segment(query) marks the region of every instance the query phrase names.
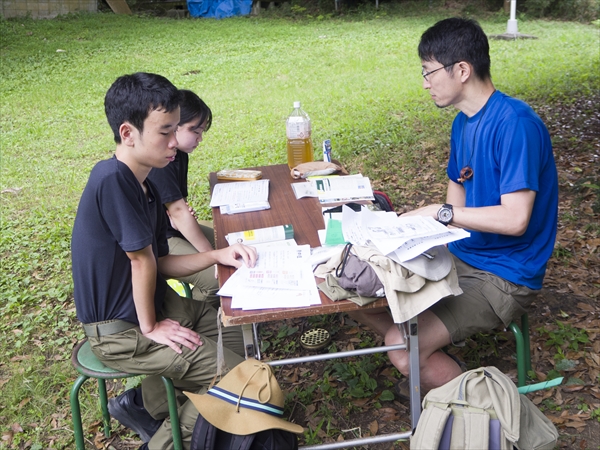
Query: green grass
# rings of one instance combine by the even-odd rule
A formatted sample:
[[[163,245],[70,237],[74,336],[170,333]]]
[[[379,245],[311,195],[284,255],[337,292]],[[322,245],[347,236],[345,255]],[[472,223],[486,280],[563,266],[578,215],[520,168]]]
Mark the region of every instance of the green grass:
[[[382,6],[380,11],[333,18],[236,18],[225,20],[172,20],[154,17],[129,17],[101,14],[63,17],[55,20],[0,20],[1,235],[0,320],[0,431],[13,439],[0,441],[0,448],[14,448],[29,442],[32,448],[69,448],[73,446],[67,392],[74,375],[68,358],[73,344],[83,336],[75,321],[70,270],[70,232],[80,195],[94,162],[110,157],[115,146],[103,112],[103,95],[117,76],[136,71],[163,73],[179,87],[195,90],[213,109],[213,126],[190,161],[191,202],[204,218],[209,218],[207,173],[215,170],[285,162],[285,119],[298,99],[312,118],[314,148],[330,137],[335,157],[378,182],[377,187],[390,192],[396,204],[405,202],[410,195],[402,190],[403,182],[421,176],[424,168],[441,181],[453,110],[437,110],[423,88],[416,48],[420,33],[449,12],[429,9],[427,16],[413,12],[403,16]],[[519,31],[539,37],[535,40],[491,41],[494,80],[498,89],[527,100],[568,100],[599,88],[598,27],[570,22],[520,21]],[[504,33],[507,18],[494,15],[480,20],[487,33]],[[99,417],[94,401],[83,402],[88,424]],[[431,179],[422,181],[423,192],[431,185]]]

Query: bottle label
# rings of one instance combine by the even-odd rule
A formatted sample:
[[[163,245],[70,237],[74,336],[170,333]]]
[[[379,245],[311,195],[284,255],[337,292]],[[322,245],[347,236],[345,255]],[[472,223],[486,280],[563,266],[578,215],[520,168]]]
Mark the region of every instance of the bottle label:
[[[303,117],[297,117],[293,116],[288,118],[286,125],[287,139],[305,139],[310,137],[311,133],[311,128],[310,121],[305,120]]]

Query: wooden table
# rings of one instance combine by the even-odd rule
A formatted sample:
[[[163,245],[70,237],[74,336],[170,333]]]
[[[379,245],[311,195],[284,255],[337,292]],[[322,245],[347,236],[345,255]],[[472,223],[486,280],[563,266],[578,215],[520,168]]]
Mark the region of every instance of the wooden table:
[[[294,238],[298,245],[308,244],[313,248],[321,246],[317,231],[325,228],[321,206],[316,198],[308,198],[296,199],[290,183],[306,181],[294,180],[287,165],[274,165],[249,168],[262,171],[263,179],[269,179],[269,201],[271,208],[267,210],[229,215],[221,215],[219,208],[213,208],[213,223],[217,248],[227,247],[228,243],[225,237],[228,233],[288,224],[292,224],[294,231]],[[224,326],[242,325],[246,357],[260,357],[258,346],[256,341],[254,324],[293,318],[383,307],[387,306],[387,300],[383,298],[365,306],[360,306],[349,300],[333,301],[320,291],[321,304],[305,307],[256,310],[245,311],[240,309],[231,309],[231,297],[221,297],[222,317]],[[414,430],[420,414],[420,396],[417,323],[416,318],[401,325],[408,343],[399,345],[311,356],[266,362],[272,366],[307,362],[326,359],[339,358],[400,349],[410,350],[411,370],[410,374],[411,386],[411,419]],[[355,439],[333,444],[306,447],[302,449],[334,449],[380,442],[388,442],[400,439],[407,439],[411,432],[395,435],[377,436],[365,439]],[[220,265],[217,269],[221,286],[233,273],[234,268]],[[218,182],[228,182],[218,180],[214,172],[210,174],[210,192]],[[317,278],[317,282],[324,281]]]

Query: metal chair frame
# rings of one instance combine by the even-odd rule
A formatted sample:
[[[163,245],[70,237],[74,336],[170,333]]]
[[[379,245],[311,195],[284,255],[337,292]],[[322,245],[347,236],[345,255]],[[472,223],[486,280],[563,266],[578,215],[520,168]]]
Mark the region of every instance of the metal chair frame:
[[[92,352],[87,338],[79,342],[72,352],[72,365],[81,374],[74,383],[70,393],[70,399],[75,439],[77,450],[85,450],[84,436],[79,398],[79,392],[82,385],[90,378],[94,378],[98,380],[99,395],[102,412],[104,433],[107,438],[111,436],[110,421],[110,415],[108,409],[108,399],[106,385],[106,379],[128,378],[141,375],[133,373],[123,372],[108,367],[101,363]],[[180,426],[179,421],[176,392],[171,378],[162,376],[167,393],[169,412],[172,427],[174,450],[183,450]],[[177,280],[173,280],[180,284],[186,297],[192,298],[190,284]]]
[[[517,375],[518,379],[517,386],[521,387],[525,385],[528,376],[528,372],[531,371],[531,357],[530,348],[529,323],[528,314],[524,313],[521,317],[521,328],[514,321],[509,324],[508,328],[514,335],[516,342],[517,368]]]

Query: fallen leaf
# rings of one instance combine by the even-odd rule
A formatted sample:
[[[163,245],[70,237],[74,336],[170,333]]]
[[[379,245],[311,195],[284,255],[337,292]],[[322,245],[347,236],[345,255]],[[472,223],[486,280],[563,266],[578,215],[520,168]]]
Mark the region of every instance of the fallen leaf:
[[[548,375],[543,372],[539,371],[535,371],[537,377],[541,382],[546,381],[547,377],[547,376]]]
[[[596,312],[596,308],[595,308],[591,305],[590,305],[586,303],[580,302],[576,304],[578,308],[588,312]]]
[[[572,428],[576,428],[579,432],[580,431],[585,428],[586,425],[585,422],[577,421],[570,421],[572,422],[567,422],[563,425],[566,427]]]
[[[565,392],[570,393],[580,391],[586,386],[580,385],[570,385],[568,386],[563,386],[562,388]]]
[[[368,398],[358,398],[360,399],[356,399],[352,400],[352,403],[357,406],[363,406],[369,402],[371,400]]]
[[[7,431],[2,433],[2,441],[6,442],[9,446],[11,444],[14,436],[14,433],[11,431]]]
[[[375,420],[369,424],[369,429],[371,433],[372,436],[375,436],[377,433],[379,429],[379,426],[377,421]]]

